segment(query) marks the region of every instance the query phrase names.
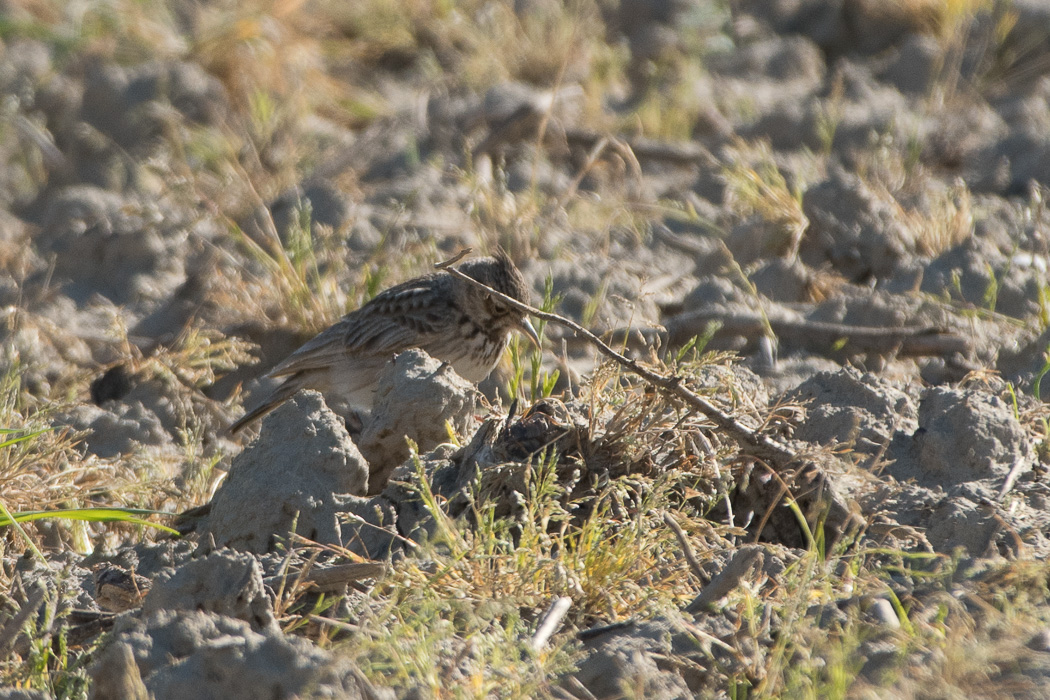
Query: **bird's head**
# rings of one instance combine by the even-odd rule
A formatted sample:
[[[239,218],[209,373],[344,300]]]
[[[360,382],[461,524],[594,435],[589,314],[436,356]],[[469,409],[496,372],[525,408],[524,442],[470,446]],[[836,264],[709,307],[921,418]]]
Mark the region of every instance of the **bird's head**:
[[[463,286],[460,290],[463,307],[471,317],[483,320],[492,331],[492,335],[504,335],[512,330],[519,330],[539,347],[540,338],[524,313],[507,305],[488,293],[461,280]],[[531,304],[530,290],[521,273],[506,253],[500,249],[493,257],[476,258],[463,263],[459,268],[464,274],[522,303]]]

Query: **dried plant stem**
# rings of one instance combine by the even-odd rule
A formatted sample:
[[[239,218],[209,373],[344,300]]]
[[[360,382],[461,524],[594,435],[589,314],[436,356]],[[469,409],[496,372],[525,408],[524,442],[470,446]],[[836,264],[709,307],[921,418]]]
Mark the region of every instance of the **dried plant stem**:
[[[760,545],[748,545],[735,551],[720,573],[711,580],[684,610],[690,613],[697,613],[712,605],[735,589],[747,574],[756,566],[761,567],[764,560],[764,547]]]
[[[569,329],[592,344],[604,355],[635,375],[668,394],[674,396],[705,416],[739,445],[755,456],[779,468],[783,468],[797,458],[792,451],[778,442],[747,427],[696,393],[682,385],[682,377],[675,375],[664,375],[653,371],[619,353],[594,334],[570,319],[554,313],[546,312],[512,298],[460,272],[453,265],[469,253],[469,249],[459,253],[452,259],[435,265],[436,269],[441,269],[474,286],[485,291],[505,304],[534,317]]]
[[[378,578],[386,571],[386,567],[383,563],[375,562],[357,562],[321,568],[314,568],[305,573],[299,571],[298,580],[301,584],[310,585],[323,592],[338,591],[354,581],[370,578]],[[276,575],[264,579],[264,583],[271,586],[277,586],[286,575]]]
[[[710,578],[704,571],[700,564],[690,543],[687,535],[670,513],[665,511],[663,514],[663,519],[666,525],[673,531],[681,546],[686,560],[694,574],[702,581],[706,583]]]

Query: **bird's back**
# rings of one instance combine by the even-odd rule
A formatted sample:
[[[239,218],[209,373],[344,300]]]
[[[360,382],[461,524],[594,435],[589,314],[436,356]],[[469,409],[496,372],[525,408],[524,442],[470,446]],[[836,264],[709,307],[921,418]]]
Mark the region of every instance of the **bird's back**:
[[[477,383],[489,374],[505,350],[511,328],[520,326],[522,315],[495,304],[485,292],[477,289],[444,271],[409,280],[386,290],[309,341],[269,372],[269,376],[285,379],[265,401],[231,426],[232,433],[263,415],[302,389],[312,389],[361,409],[370,409],[379,373],[393,356],[410,348],[421,348],[435,358],[449,363],[462,377]],[[528,290],[520,274],[507,256],[501,253],[495,257],[472,260],[462,266],[463,273],[516,298],[527,299]],[[535,331],[525,324],[534,339]]]
[[[307,342],[268,373],[273,377],[291,376],[297,373],[323,369],[336,362],[380,357],[384,363],[389,357],[412,347],[424,347],[452,321],[454,310],[446,290],[448,279],[433,274],[405,282],[382,292],[360,308],[346,315],[339,321]]]

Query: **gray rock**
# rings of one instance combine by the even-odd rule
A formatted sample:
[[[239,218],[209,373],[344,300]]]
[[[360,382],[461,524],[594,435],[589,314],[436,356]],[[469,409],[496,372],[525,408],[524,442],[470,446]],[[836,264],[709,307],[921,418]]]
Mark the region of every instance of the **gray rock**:
[[[220,431],[226,428],[226,424],[216,420],[211,416],[199,393],[194,391],[170,376],[159,375],[144,380],[133,381],[133,386],[122,402],[131,405],[141,404],[144,410],[153,415],[159,420],[161,426],[176,444],[181,441],[183,432],[188,425],[198,424]]]
[[[894,630],[899,629],[901,625],[899,617],[891,602],[887,599],[883,597],[878,597],[871,601],[870,605],[866,611],[867,615],[876,623],[888,629]]]
[[[990,147],[976,152],[973,156],[974,165],[984,164],[987,171],[987,164],[995,164],[996,169],[994,177],[980,183],[980,190],[993,191],[1005,196],[1018,196],[1026,193],[1032,180],[1045,185],[1050,183],[1050,138],[1037,128],[1013,128],[1008,135]]]
[[[873,488],[855,491],[862,512],[868,513],[875,512],[885,514],[886,518],[882,523],[891,523],[888,528],[915,528],[915,531],[898,533],[897,543],[912,537],[911,547],[922,539],[914,533],[923,531],[928,524],[930,515],[940,505],[944,497],[943,490],[919,485],[912,480],[905,483],[885,483],[875,484]]]
[[[921,29],[921,14],[908,8],[863,0],[745,0],[737,11],[743,11],[768,24],[779,34],[798,33],[811,38],[829,54],[836,55],[843,53],[876,54],[897,43],[910,32]]]
[[[86,70],[81,118],[126,148],[131,149],[147,146],[164,132],[170,118],[156,103],[167,103],[193,122],[211,124],[219,122],[229,109],[228,98],[221,82],[195,63],[154,61],[130,68],[113,63],[95,63]]]
[[[264,420],[260,437],[234,459],[226,480],[215,495],[205,529],[213,535],[217,545],[255,553],[271,551],[277,537],[286,537],[295,523],[298,533],[317,542],[342,544],[339,516],[344,495],[364,495],[368,488],[368,465],[350,438],[341,420],[328,409],[319,393],[306,390],[280,406]]]
[[[654,60],[678,45],[682,19],[688,14],[689,3],[682,0],[625,0],[615,5],[619,11],[609,17],[613,27],[627,35],[632,57],[635,62]]]
[[[926,266],[920,291],[957,298],[980,308],[986,308],[1018,318],[1024,318],[1039,311],[1040,288],[1045,282],[1045,273],[1033,266],[1025,267],[1012,261],[997,249],[994,243],[986,238],[971,236],[962,243],[943,253]]]
[[[45,42],[33,39],[12,37],[3,54],[3,63],[0,67],[0,90],[5,94],[15,94],[24,95],[27,91],[43,81],[53,69],[51,58],[51,49]]]
[[[176,567],[190,559],[197,545],[184,539],[178,540],[163,540],[156,542],[141,542],[130,548],[121,550],[116,561],[134,570],[139,574],[151,578],[164,569]]]
[[[310,216],[309,223],[311,227],[319,225],[325,226],[337,231],[349,224],[352,216],[352,202],[349,196],[328,182],[314,182],[293,189],[281,195],[270,207],[273,222],[286,247],[291,227],[299,225],[298,217],[309,207]]]
[[[187,277],[165,300],[130,329],[129,335],[154,339],[158,342],[167,344],[175,342],[186,328],[207,318],[211,319],[220,315],[220,305],[215,302],[216,291],[224,284],[224,274],[208,255],[192,256],[186,263]],[[207,226],[198,226],[198,230],[203,230]]]
[[[0,688],[0,700],[50,700],[50,696],[43,691],[26,689],[10,688]]]
[[[717,305],[734,305],[743,309],[756,308],[758,303],[754,296],[742,289],[726,276],[708,275],[700,278],[697,285],[682,299],[681,306],[683,310],[689,310]]]
[[[856,652],[859,659],[863,659],[863,665],[858,674],[869,682],[876,683],[880,679],[886,677],[900,662],[901,653],[898,642],[894,639],[887,639],[880,636],[873,639],[865,641]]]
[[[645,281],[652,283],[655,271],[679,279],[687,279],[693,263],[679,253],[657,257],[651,249],[629,243],[623,244],[614,238],[607,253],[596,252],[588,246],[578,252],[578,258],[562,257],[528,267],[528,278],[539,281],[550,273],[553,284],[552,294],[562,296],[559,312],[578,321],[585,318],[592,309],[597,308],[591,321],[591,327],[622,327],[638,324],[641,319],[656,319],[659,315],[654,294],[639,293]],[[535,290],[542,294],[542,282]]]
[[[272,603],[264,588],[260,563],[253,556],[229,550],[220,550],[184,564],[175,569],[167,569],[158,575],[143,602],[142,613],[147,615],[164,610],[205,611],[248,622],[254,631],[279,631],[273,612]]]
[[[749,266],[762,259],[785,254],[786,248],[791,245],[789,236],[785,234],[785,227],[776,222],[769,221],[759,216],[751,216],[731,227],[725,243],[738,263],[743,266]]]
[[[601,698],[635,697],[674,698],[717,697],[730,677],[737,673],[744,673],[748,663],[758,660],[754,640],[737,646],[731,651],[708,640],[715,639],[740,639],[734,631],[734,623],[725,615],[717,613],[690,616],[688,626],[681,620],[669,617],[659,617],[649,621],[625,623],[582,633],[584,658],[572,676],[595,696]]]
[[[863,282],[870,278],[890,276],[904,256],[915,251],[914,235],[897,216],[896,210],[889,201],[879,197],[857,176],[837,169],[832,171],[828,179],[808,189],[803,197],[803,210],[811,223],[800,248],[800,258],[810,266],[816,268],[828,263],[852,281]]]
[[[346,244],[350,250],[360,253],[373,253],[381,246],[384,240],[384,232],[368,217],[369,209],[368,205],[358,205],[356,216],[350,220],[350,229]]]
[[[757,291],[764,296],[782,303],[803,302],[810,301],[819,287],[817,275],[795,258],[789,260],[777,257],[761,262],[755,270],[749,274],[749,278]]]
[[[815,88],[824,77],[825,66],[822,54],[816,44],[807,38],[797,35],[775,36],[741,47],[736,51],[711,58],[709,67],[712,72],[730,77],[747,78],[770,78],[780,82],[801,81]]]
[[[618,19],[624,31],[629,32],[650,23],[659,23],[669,25],[673,25],[681,20],[684,14],[688,12],[692,5],[686,0],[623,0],[619,5]]]
[[[890,450],[889,459],[897,459],[883,473],[883,479],[861,489],[854,489],[862,511],[874,515],[869,533],[879,532],[883,543],[908,549],[918,547],[924,550],[950,554],[961,547],[974,557],[1023,556],[1044,557],[1050,544],[1044,534],[1050,521],[1043,486],[1028,476],[1020,477],[1004,501],[998,497],[1003,482],[994,479],[967,482],[945,488],[917,483],[921,477],[914,454],[900,453],[895,448]],[[889,473],[904,483],[884,478]]]
[[[998,359],[997,369],[1001,372],[1004,379],[1020,385],[1027,391],[1035,393],[1035,382],[1047,362],[1047,351],[1050,346],[1050,327],[1034,338],[1020,346],[1004,347]],[[1036,398],[1045,401],[1050,400],[1050,375],[1045,375],[1039,385],[1040,394]]]
[[[996,554],[994,546],[996,537],[1001,531],[1001,520],[991,507],[984,507],[967,498],[957,496],[952,498],[944,499],[930,516],[926,536],[935,551],[949,553],[958,548],[964,548],[971,556],[980,557],[992,556]]]
[[[897,50],[895,58],[883,73],[882,77],[906,94],[917,95],[925,95],[929,91],[944,65],[944,52],[940,44],[934,37],[922,34],[910,34]]]
[[[163,610],[140,619],[128,617],[118,622],[114,631],[115,642],[105,649],[92,671],[97,684],[106,670],[113,667],[108,658],[131,649],[142,680],[154,700],[181,700],[188,698],[203,700],[254,700],[261,698],[326,697],[352,700],[371,698],[393,699],[393,692],[374,689],[350,662],[336,658],[301,638],[285,636],[278,631],[263,633],[255,632],[248,623],[207,612]]]
[[[835,63],[835,68],[825,81],[823,92],[807,104],[804,121],[800,126],[805,144],[826,149],[829,126],[833,129],[831,146],[834,151],[848,157],[852,154],[867,152],[879,146],[879,138],[894,144],[907,142],[916,133],[923,133],[923,117],[899,91],[878,81],[868,65],[843,59]],[[792,147],[783,143],[782,148]]]
[[[1015,464],[1030,462],[1030,440],[1008,404],[997,396],[983,391],[934,387],[929,390],[919,406],[919,428],[914,437],[918,453],[920,481],[945,487],[975,480],[988,479],[1004,480]]]
[[[770,27],[778,34],[799,33],[809,37],[822,47],[837,46],[842,42],[841,36],[847,30],[843,10],[844,0],[744,0],[740,5],[740,9]]]
[[[110,401],[105,408],[83,403],[72,408],[68,413],[56,416],[55,425],[67,425],[77,431],[88,431],[81,443],[86,452],[104,458],[110,458],[134,452],[142,447],[174,447],[171,437],[164,429],[158,417],[139,402]]]
[[[364,426],[357,444],[370,465],[369,495],[383,491],[392,471],[410,456],[406,438],[416,443],[420,453],[425,453],[449,439],[447,423],[461,436],[472,434],[476,427],[477,392],[472,384],[458,375],[451,366],[434,359],[421,350],[413,349],[401,353],[384,369],[379,379],[371,415]]]
[[[164,298],[185,280],[184,242],[189,238],[189,230],[172,218],[173,214],[148,201],[123,196],[92,187],[78,186],[63,190],[50,200],[41,225],[41,233],[33,239],[41,254],[54,256],[54,278],[69,285],[64,290],[79,303],[84,303],[95,293],[101,294],[117,304],[139,304]]]
[[[595,644],[573,674],[574,678],[593,695],[600,698],[622,697],[631,689],[640,697],[668,700],[690,699],[695,696],[679,673],[661,669],[656,660],[657,656],[667,658],[672,656],[672,635],[675,630],[668,621],[653,621],[634,625]]]
[[[121,641],[113,644],[103,653],[94,669],[94,679],[89,696],[89,700],[149,700],[150,696],[144,684],[130,646]]]
[[[414,464],[407,462],[395,470],[382,495],[387,501],[396,505],[396,515],[399,532],[410,539],[419,540],[435,533],[436,527],[431,513],[419,496],[417,472]],[[426,481],[432,492],[445,498],[455,495],[462,488],[465,477],[459,463],[453,460],[462,455],[451,445],[442,445],[421,458]],[[471,443],[471,447],[480,441],[489,430],[490,423],[486,423],[479,429]]]
[[[805,381],[784,397],[785,401],[807,403],[807,418],[796,427],[794,438],[821,444],[848,443],[854,451],[864,454],[877,454],[900,432],[911,434],[917,426],[917,411],[910,398],[883,379],[870,373],[862,374],[853,368],[844,368],[835,372],[822,372]]]
[[[339,500],[340,506],[341,531],[344,547],[354,553],[373,560],[383,560],[403,550],[404,541],[398,537],[400,524],[395,503],[382,496],[367,498],[346,495]]]
[[[966,167],[961,175],[971,191],[1003,191],[1009,184],[1008,163],[1003,162],[995,156],[988,160],[994,145],[1008,133],[1008,126],[988,103],[973,103],[963,110],[945,110],[933,116],[935,122],[928,131],[923,153],[923,162],[931,166],[941,165],[950,168]]]
[[[791,98],[785,98],[759,115],[753,122],[739,127],[738,132],[743,137],[768,141],[773,148],[780,150],[793,149],[804,147],[814,150],[822,148],[821,137],[815,128],[815,120],[812,114],[815,98],[803,99],[796,96]]]
[[[28,226],[24,221],[5,210],[0,209],[0,244],[9,249],[17,249],[28,248],[29,244]],[[15,282],[11,279],[4,279],[3,284],[3,294],[0,299],[5,299],[6,303],[15,303],[18,298],[13,296],[17,294]],[[7,301],[8,297],[14,297]]]

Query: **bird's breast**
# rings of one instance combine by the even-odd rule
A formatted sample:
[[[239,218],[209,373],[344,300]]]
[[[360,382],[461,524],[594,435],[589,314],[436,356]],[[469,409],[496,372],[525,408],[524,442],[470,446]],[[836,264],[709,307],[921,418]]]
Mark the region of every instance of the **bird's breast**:
[[[484,329],[465,317],[457,324],[456,333],[450,334],[430,347],[424,348],[433,356],[452,365],[456,372],[469,381],[477,383],[485,379],[496,365],[507,346],[508,333],[504,332],[493,334],[491,329]]]

